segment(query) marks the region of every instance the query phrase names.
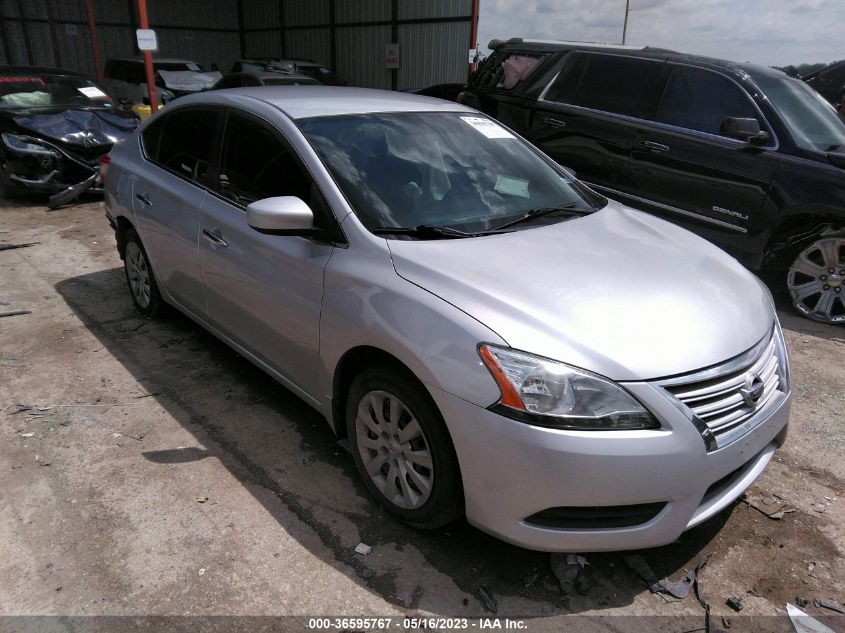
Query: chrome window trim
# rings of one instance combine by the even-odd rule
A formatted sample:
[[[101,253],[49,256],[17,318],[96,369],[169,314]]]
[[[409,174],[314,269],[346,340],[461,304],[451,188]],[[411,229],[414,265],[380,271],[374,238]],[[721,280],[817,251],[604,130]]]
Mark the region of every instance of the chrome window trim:
[[[683,209],[617,190],[601,185],[596,184],[585,181],[590,187],[603,192],[612,197],[618,196],[628,198],[670,212],[686,216],[743,234],[748,234],[748,229],[714,218],[691,211]]]
[[[560,70],[543,90],[537,100],[540,103],[561,107],[572,108],[580,111],[618,119],[639,125],[649,125],[672,132],[686,134],[700,137],[704,140],[715,141],[738,148],[749,145],[741,140],[692,129],[607,111],[550,100],[547,97],[549,91],[559,76],[563,69]],[[662,63],[678,66],[684,66],[699,70],[711,72],[727,79],[736,85],[750,101],[767,128],[774,142],[770,144],[753,146],[762,150],[777,151],[780,147],[779,139],[768,119],[764,114],[757,103],[743,86],[733,78],[723,72],[687,63],[664,61]],[[634,56],[588,51],[575,51],[589,54],[629,58]],[[634,57],[639,60],[645,58]],[[758,88],[759,94],[763,94]]]

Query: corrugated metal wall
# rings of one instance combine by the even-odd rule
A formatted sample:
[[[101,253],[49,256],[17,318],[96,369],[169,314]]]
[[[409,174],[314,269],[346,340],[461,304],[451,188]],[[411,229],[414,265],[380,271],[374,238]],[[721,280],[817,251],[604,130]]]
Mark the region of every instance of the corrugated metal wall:
[[[160,56],[192,59],[207,67],[216,62],[225,73],[239,57],[261,56],[309,58],[335,68],[338,75],[348,80],[351,85],[382,88],[423,87],[435,83],[464,81],[466,74],[473,0],[240,0],[148,0],[151,26],[158,31]],[[26,64],[60,66],[94,75],[94,66],[88,31],[85,0],[0,0],[0,64]],[[101,58],[136,56],[133,31],[137,27],[136,0],[93,0]],[[401,45],[401,65],[397,71],[384,68],[385,45],[395,42]]]
[[[86,0],[0,0],[0,64],[14,64],[58,66],[94,75],[94,66],[87,23]],[[226,70],[240,55],[240,37],[237,2],[230,0],[148,0],[150,24],[157,30],[159,41],[159,56],[192,59],[205,66],[216,63]],[[93,0],[101,59],[138,55],[134,44],[137,19],[134,0]]]

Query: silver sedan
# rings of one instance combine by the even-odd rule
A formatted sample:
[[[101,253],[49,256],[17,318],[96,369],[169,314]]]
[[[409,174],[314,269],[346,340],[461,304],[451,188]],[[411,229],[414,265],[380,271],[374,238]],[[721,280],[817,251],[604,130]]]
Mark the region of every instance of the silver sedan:
[[[113,150],[105,173],[106,203],[133,301],[141,312],[153,317],[170,305],[189,316],[321,412],[336,433],[349,437],[357,467],[372,496],[397,518],[419,528],[436,528],[464,515],[476,526],[516,545],[548,551],[587,551],[641,548],[668,543],[733,502],[762,471],[785,436],[790,402],[789,367],[771,296],[759,280],[719,249],[679,227],[606,200],[502,125],[461,105],[417,96],[361,89],[300,86],[216,91],[179,99]]]

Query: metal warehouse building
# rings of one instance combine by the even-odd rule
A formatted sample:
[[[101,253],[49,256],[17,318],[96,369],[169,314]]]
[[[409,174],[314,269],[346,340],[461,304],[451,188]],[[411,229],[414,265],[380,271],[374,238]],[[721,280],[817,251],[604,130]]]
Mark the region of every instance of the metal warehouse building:
[[[473,25],[477,23],[477,0],[147,0],[150,26],[158,32],[159,48],[157,56],[190,59],[208,67],[214,62],[225,73],[236,59],[250,57],[309,58],[331,67],[351,85],[391,89],[422,87],[441,82],[458,82],[466,80]],[[0,64],[61,66],[96,76],[107,58],[138,56],[135,40],[138,17],[136,0],[0,0]],[[386,49],[389,44],[399,44],[399,63],[387,63]]]

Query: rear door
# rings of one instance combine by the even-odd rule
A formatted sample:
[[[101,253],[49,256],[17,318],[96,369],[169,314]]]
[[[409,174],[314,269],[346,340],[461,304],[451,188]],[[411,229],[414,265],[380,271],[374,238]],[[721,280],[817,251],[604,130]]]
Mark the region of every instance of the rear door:
[[[773,131],[748,93],[733,79],[716,71],[677,64],[667,64],[670,73],[660,104],[651,120],[636,127],[630,174],[635,198],[628,202],[682,224],[723,245],[741,242],[744,236],[754,228],[754,220],[767,195],[779,162],[776,152],[777,142]],[[727,117],[757,118],[761,128],[770,134],[770,140],[760,147],[721,134],[722,125]]]
[[[199,231],[200,209],[207,196],[208,170],[222,111],[207,107],[184,107],[163,114],[142,132],[142,143],[146,159],[131,179],[132,183],[131,199],[139,233],[158,279],[172,300],[189,311],[201,315],[205,312],[205,298],[197,251]]]
[[[528,137],[537,145],[559,163],[572,169],[587,183],[629,192],[633,189],[629,162],[639,118],[647,115],[655,107],[662,80],[663,60],[623,56],[612,54],[579,52],[569,55],[568,61],[534,107]]]
[[[312,238],[263,234],[247,225],[245,209],[251,202],[275,196],[296,196],[307,202],[314,213],[317,226],[333,223],[330,210],[314,181],[294,151],[276,128],[262,119],[237,110],[230,110],[225,124],[219,169],[213,179],[213,192],[203,207],[200,231],[200,258],[212,324],[285,379],[288,385],[313,398],[317,388],[319,319],[323,288],[323,271],[335,246]]]

